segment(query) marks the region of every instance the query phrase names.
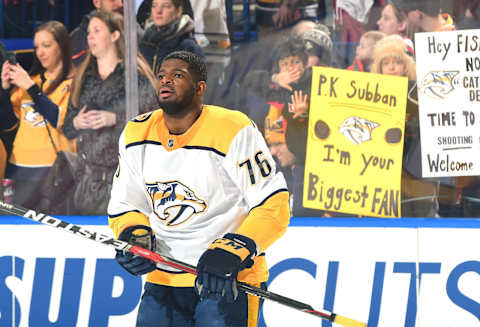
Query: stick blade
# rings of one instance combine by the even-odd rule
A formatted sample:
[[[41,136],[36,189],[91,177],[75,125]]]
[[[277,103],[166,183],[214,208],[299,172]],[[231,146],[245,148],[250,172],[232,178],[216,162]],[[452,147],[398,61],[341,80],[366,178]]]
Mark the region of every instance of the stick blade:
[[[343,316],[337,314],[333,322],[339,325],[346,327],[367,327],[367,324],[362,322],[357,321]]]

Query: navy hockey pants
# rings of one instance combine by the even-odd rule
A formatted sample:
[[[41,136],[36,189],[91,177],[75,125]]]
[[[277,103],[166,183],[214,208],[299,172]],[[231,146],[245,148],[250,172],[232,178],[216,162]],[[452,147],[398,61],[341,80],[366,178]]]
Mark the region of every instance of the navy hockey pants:
[[[207,299],[200,301],[193,287],[172,287],[154,284],[146,282],[137,317],[137,327],[252,327],[248,325],[248,318],[253,315],[258,316],[259,308],[262,301],[248,301],[249,296],[240,291],[237,300],[233,303],[228,303],[223,299],[219,300],[207,298]]]

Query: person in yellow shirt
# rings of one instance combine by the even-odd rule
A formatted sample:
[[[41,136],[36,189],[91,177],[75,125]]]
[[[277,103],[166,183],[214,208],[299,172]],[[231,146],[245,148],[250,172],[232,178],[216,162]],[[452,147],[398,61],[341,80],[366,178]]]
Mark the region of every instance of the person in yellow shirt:
[[[15,203],[22,206],[35,208],[39,200],[38,188],[42,183],[55,160],[58,150],[74,151],[74,142],[67,139],[61,131],[66,112],[70,94],[72,65],[71,58],[71,41],[67,30],[62,23],[55,21],[49,21],[39,26],[34,35],[35,58],[29,74],[20,64],[8,61],[3,64],[1,74],[3,90],[12,90],[10,101],[5,101],[5,106],[2,110],[2,115],[10,115],[14,113],[18,122],[18,129],[5,173],[6,177],[15,180]]]

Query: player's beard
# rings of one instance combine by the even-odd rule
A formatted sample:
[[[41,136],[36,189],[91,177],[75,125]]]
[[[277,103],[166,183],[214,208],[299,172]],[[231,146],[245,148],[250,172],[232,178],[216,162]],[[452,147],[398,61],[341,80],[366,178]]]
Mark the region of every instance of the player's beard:
[[[183,99],[179,100],[163,100],[159,99],[160,106],[167,115],[174,116],[180,116],[183,114],[187,113],[188,109],[192,107],[193,100],[195,95],[195,91],[194,88],[190,88],[188,92],[184,94]]]

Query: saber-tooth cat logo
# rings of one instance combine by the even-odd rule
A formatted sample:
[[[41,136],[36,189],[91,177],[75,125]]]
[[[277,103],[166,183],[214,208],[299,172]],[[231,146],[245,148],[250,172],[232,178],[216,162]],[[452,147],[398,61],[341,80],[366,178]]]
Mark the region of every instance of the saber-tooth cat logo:
[[[194,191],[178,181],[173,181],[169,182],[146,183],[147,190],[153,202],[154,210],[158,217],[168,226],[174,226],[183,223],[189,219],[195,214],[205,211],[207,206],[204,200],[197,197]]]

